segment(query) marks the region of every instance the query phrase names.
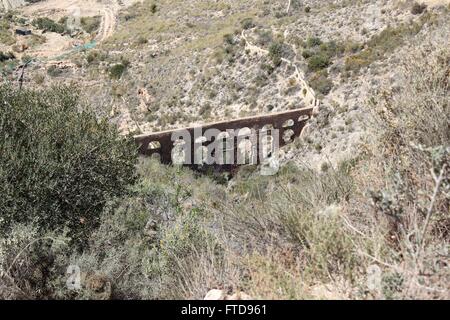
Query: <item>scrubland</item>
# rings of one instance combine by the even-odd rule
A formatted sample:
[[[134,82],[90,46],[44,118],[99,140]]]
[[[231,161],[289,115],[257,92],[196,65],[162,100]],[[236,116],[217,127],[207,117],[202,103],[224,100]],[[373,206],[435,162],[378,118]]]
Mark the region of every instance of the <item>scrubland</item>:
[[[118,31],[98,48],[73,55],[81,70],[43,76],[47,81],[38,90],[29,83],[21,92],[9,82],[0,87],[0,153],[0,297],[8,299],[202,299],[210,289],[221,289],[228,293],[244,292],[255,299],[450,299],[450,229],[449,191],[450,151],[450,55],[448,6],[418,8],[412,1],[336,1],[322,6],[320,0],[294,4],[286,14],[286,1],[227,1],[194,3],[189,1],[145,1],[122,11]],[[281,58],[294,60],[323,102],[304,136],[282,150],[281,167],[275,176],[261,176],[257,166],[243,166],[234,176],[196,172],[184,167],[162,165],[153,159],[138,158],[131,136],[124,133],[164,129],[192,122],[203,122],[255,113],[279,111],[297,107],[298,94],[292,71]],[[79,93],[68,87],[63,75],[73,78],[83,75],[85,81],[102,80],[88,90],[78,81]],[[243,29],[251,42],[269,51],[269,55],[248,55],[242,36]],[[67,267],[79,266],[81,287],[71,291]],[[120,123],[124,104],[128,113],[136,127]],[[150,99],[135,96],[137,89],[145,89]],[[340,18],[344,12],[350,18],[346,24]],[[6,53],[0,63],[12,63]],[[32,68],[35,76],[44,71]]]

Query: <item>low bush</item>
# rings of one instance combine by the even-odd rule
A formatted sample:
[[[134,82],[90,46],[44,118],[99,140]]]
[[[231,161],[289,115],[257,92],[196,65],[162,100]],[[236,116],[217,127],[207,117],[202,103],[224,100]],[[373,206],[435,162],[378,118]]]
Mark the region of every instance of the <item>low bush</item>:
[[[421,14],[427,9],[427,5],[422,3],[415,2],[412,7],[411,9],[411,13],[415,15],[417,15]]]
[[[83,29],[88,33],[92,33],[96,32],[99,28],[101,23],[101,17],[97,16],[93,16],[95,17],[82,17],[80,22]]]
[[[257,44],[264,47],[270,45],[273,41],[273,36],[271,32],[269,31],[262,31],[262,30],[258,32]]]
[[[378,216],[377,223],[384,230],[387,248],[391,254],[384,259],[389,266],[383,293],[389,297],[426,298],[443,297],[445,290],[443,286],[448,269],[445,265],[437,262],[449,240],[450,231],[449,206],[450,133],[448,126],[450,115],[448,100],[448,93],[450,89],[450,53],[447,46],[437,42],[416,51],[405,58],[400,73],[404,86],[401,90],[387,89],[372,99],[372,109],[374,122],[373,126],[378,133],[378,143],[372,146],[372,162],[360,171],[362,187],[368,190],[373,203],[373,214]],[[448,44],[448,40],[441,40]]]
[[[54,88],[47,91],[17,90],[4,85],[0,89],[0,100],[3,106],[0,115],[0,148],[2,155],[0,159],[0,210],[2,214],[0,225],[0,231],[5,232],[16,223],[28,224],[33,222],[43,231],[68,230],[74,241],[83,242],[99,222],[98,218],[107,200],[125,193],[128,185],[134,181],[135,147],[129,140],[118,137],[118,132],[105,121],[96,119],[95,115],[78,105],[78,97],[72,88],[62,87]]]
[[[0,52],[0,62],[5,62],[3,61],[11,60],[15,59],[15,57],[13,53],[11,52],[5,53],[1,51]]]
[[[47,74],[52,77],[57,77],[63,74],[63,70],[54,65],[51,65],[47,70]]]
[[[303,50],[302,52],[302,56],[304,59],[308,59],[314,55],[314,52],[313,52],[309,50]]]
[[[101,61],[105,61],[107,58],[107,53],[104,52],[99,50],[90,50],[86,56],[86,59],[89,64],[92,64],[97,63]]]
[[[62,34],[62,33],[66,32],[66,29],[64,25],[56,22],[46,17],[39,17],[41,18],[37,18],[32,21],[32,25],[39,29],[43,30],[44,31],[48,31]]]
[[[140,178],[132,189],[132,193],[117,203],[112,203],[105,210],[101,218],[100,228],[90,237],[89,246],[82,254],[76,252],[71,255],[72,264],[77,264],[85,275],[101,275],[112,290],[95,292],[89,289],[88,280],[84,281],[82,290],[75,292],[75,298],[96,298],[106,296],[112,299],[201,299],[211,287],[222,285],[221,281],[231,278],[221,274],[224,263],[223,250],[217,242],[213,233],[207,226],[209,213],[204,211],[207,201],[218,201],[207,194],[212,190],[219,196],[218,188],[206,178],[195,178],[189,170],[173,167],[166,167],[153,160],[145,160],[138,165]],[[69,297],[66,289],[58,293],[64,298]]]
[[[319,46],[323,43],[321,39],[317,37],[309,37],[307,40],[306,45],[307,43],[307,47],[312,48],[318,46]]]
[[[246,18],[241,21],[241,25],[244,30],[250,29],[255,27],[255,24],[251,18]]]
[[[327,95],[332,90],[333,86],[333,82],[328,78],[328,74],[325,72],[318,72],[311,77],[310,82],[311,87],[317,92],[322,93],[320,94]]]
[[[56,284],[54,281],[60,277],[60,273],[65,274],[65,265],[57,265],[57,256],[68,258],[65,253],[68,249],[68,239],[62,236],[57,236],[52,233],[42,233],[35,224],[23,224],[19,223],[13,225],[7,235],[0,233],[0,299],[46,299],[53,296],[54,286],[65,286],[65,281]],[[64,268],[61,273],[60,267]]]
[[[394,51],[396,48],[404,43],[406,39],[413,37],[419,33],[423,26],[426,20],[422,20],[416,23],[405,23],[395,27],[388,27],[378,34],[373,36],[367,43],[366,48],[348,57],[345,62],[345,70],[350,71],[358,72],[363,68],[368,66],[374,62],[383,59],[388,54]]]
[[[279,42],[273,42],[269,47],[269,55],[275,67],[277,67],[281,64],[283,55],[283,43]]]
[[[158,9],[157,5],[153,3],[152,5],[151,3],[150,10],[153,15],[154,14],[158,11]]]
[[[333,59],[337,56],[341,54],[345,51],[343,45],[339,44],[334,41],[324,42],[318,38],[313,37],[308,39],[306,45],[307,48],[303,50],[302,54],[303,58],[307,60],[308,64],[308,68],[310,72],[317,72],[322,70],[328,67],[333,64]]]

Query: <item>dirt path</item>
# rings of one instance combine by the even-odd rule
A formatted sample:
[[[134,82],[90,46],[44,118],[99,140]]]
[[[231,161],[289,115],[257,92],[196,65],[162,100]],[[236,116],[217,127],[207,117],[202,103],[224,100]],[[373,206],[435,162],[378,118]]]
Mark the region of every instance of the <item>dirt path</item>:
[[[116,26],[117,19],[118,13],[120,9],[120,5],[115,1],[113,1],[105,7],[102,11],[102,20],[96,39],[97,42],[102,42],[108,38],[114,33]]]
[[[26,1],[22,0],[0,0],[0,9],[11,10],[19,7],[24,5]]]
[[[280,59],[288,65],[293,67],[295,71],[295,77],[299,84],[301,88],[300,92],[301,92],[300,97],[305,103],[306,106],[318,107],[319,101],[317,100],[316,95],[314,91],[308,84],[305,79],[304,74],[300,70],[295,63],[285,58]],[[261,48],[253,44],[248,40],[244,30],[241,35],[245,42],[245,48],[251,52],[251,53],[255,53],[259,55],[269,55],[269,51]]]

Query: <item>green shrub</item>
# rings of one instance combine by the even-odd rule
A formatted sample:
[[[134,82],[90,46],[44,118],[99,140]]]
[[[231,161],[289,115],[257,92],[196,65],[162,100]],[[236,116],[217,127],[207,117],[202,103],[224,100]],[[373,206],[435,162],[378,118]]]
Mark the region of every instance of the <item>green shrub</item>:
[[[388,54],[392,52],[404,43],[406,39],[413,37],[418,34],[424,25],[426,21],[425,19],[415,23],[403,23],[395,27],[387,27],[380,33],[373,36],[367,43],[366,48],[358,52],[359,48],[356,44],[351,45],[351,48],[347,48],[347,51],[355,52],[356,53],[348,57],[345,62],[345,70],[357,72],[362,68],[366,67],[376,61],[381,60]]]
[[[415,2],[412,7],[411,9],[411,13],[415,15],[417,15],[421,14],[427,9],[427,5],[426,5],[422,3]]]
[[[153,3],[153,4],[150,5],[150,10],[152,14],[155,14],[158,10],[158,9],[157,5]]]
[[[89,64],[95,63],[99,61],[105,61],[107,57],[107,55],[105,52],[97,50],[92,50],[87,54],[86,59]]]
[[[316,74],[310,80],[310,84],[312,88],[316,91],[322,93],[320,94],[326,95],[331,91],[333,87],[333,83],[328,77],[326,72],[320,72]]]
[[[312,51],[308,50],[304,50],[302,53],[303,58],[306,59],[307,59],[314,55],[314,53]]]
[[[327,68],[331,63],[330,59],[327,55],[323,54],[316,54],[308,59],[308,66],[309,70],[314,71],[318,71]]]
[[[0,62],[5,62],[3,61],[11,60],[15,59],[15,57],[13,53],[11,52],[5,53],[1,51],[0,52]]]
[[[319,48],[320,52],[329,56],[329,57],[333,57],[341,53],[345,50],[343,46],[342,45],[338,45],[335,41],[328,41],[330,42],[322,43]]]
[[[101,22],[101,17],[97,16],[93,16],[95,17],[82,17],[80,22],[83,29],[88,33],[92,33],[98,30],[100,26]]]
[[[109,71],[110,73],[110,77],[114,79],[120,79],[127,68],[125,64],[123,63],[118,63],[120,64],[116,64],[111,67],[110,67]]]
[[[99,120],[92,114],[78,104],[78,98],[72,88],[64,87],[53,88],[46,91],[18,91],[8,86],[1,86],[0,91],[0,100],[3,106],[0,115],[0,148],[2,155],[0,159],[0,210],[2,214],[0,222],[0,231],[4,232],[15,223],[27,223],[34,222],[43,230],[61,230],[66,228],[79,243],[98,225],[98,217],[108,199],[125,193],[128,184],[134,181],[135,147],[128,141],[119,137],[117,131],[104,120]]]
[[[148,43],[148,39],[143,36],[139,36],[137,40],[137,43],[140,45],[146,44]]]
[[[282,60],[283,50],[283,43],[279,42],[274,42],[270,45],[269,50],[269,55],[273,63],[276,67],[280,65]]]
[[[448,247],[449,239],[449,223],[450,131],[448,127],[450,119],[448,94],[450,87],[450,48],[431,37],[425,46],[416,48],[403,58],[405,63],[400,64],[399,74],[403,75],[402,90],[398,90],[395,86],[381,90],[371,100],[371,111],[374,121],[373,126],[378,132],[377,142],[372,145],[371,167],[361,168],[359,175],[366,181],[363,186],[369,191],[372,203],[372,212],[385,217],[388,221],[385,225],[385,233],[389,235],[388,249],[394,252],[391,259],[401,268],[390,268],[383,273],[383,294],[388,298],[438,298],[440,293],[429,295],[429,286],[437,288],[445,295],[447,282],[448,266],[444,264],[438,266],[434,263]],[[417,285],[428,282],[428,288]],[[382,259],[390,264],[389,259]]]
[[[333,63],[332,59],[345,51],[345,49],[343,45],[332,40],[328,42],[323,42],[318,38],[308,38],[306,45],[309,49],[304,49],[302,53],[303,58],[308,60],[309,71],[319,71],[328,67]]]
[[[175,166],[164,166],[151,159],[146,159],[138,164],[140,179],[133,187],[130,196],[124,198],[118,203],[107,207],[101,218],[101,226],[90,236],[89,247],[82,254],[78,253],[71,258],[87,274],[102,274],[112,281],[114,289],[111,298],[116,299],[159,299],[176,298],[180,299],[203,298],[210,287],[206,282],[217,275],[212,267],[208,269],[209,277],[200,269],[201,261],[200,257],[205,255],[208,248],[213,248],[211,260],[216,265],[219,261],[220,256],[213,257],[218,251],[211,232],[205,226],[205,219],[208,213],[195,206],[191,208],[185,206],[186,202],[192,200],[193,193],[200,194],[204,192],[206,198],[210,198],[209,194],[212,190],[219,196],[213,184],[206,178],[195,178],[190,170],[182,169]],[[83,289],[76,298],[96,298],[96,294]],[[187,292],[194,290],[194,286],[199,287],[192,293]]]
[[[273,37],[271,32],[267,31],[260,31],[258,34],[258,36],[257,43],[262,46],[266,46],[267,45],[273,41]]]
[[[67,239],[63,237],[58,237],[52,234],[48,234],[42,235],[36,226],[32,225],[15,224],[5,236],[0,235],[0,299],[14,300],[15,299],[46,299],[50,295],[52,290],[51,280],[55,278],[55,272],[61,267],[66,269],[66,265],[55,267],[55,256],[65,256],[64,253],[67,249]]]
[[[269,247],[287,248],[289,242],[297,248],[305,260],[302,266],[302,275],[306,276],[306,272],[311,272],[317,279],[335,273],[344,274],[351,277],[351,272],[357,262],[353,247],[342,224],[340,216],[340,209],[334,205],[351,194],[353,187],[353,182],[349,175],[350,165],[343,162],[338,168],[319,173],[309,169],[299,169],[292,165],[283,167],[276,177],[263,177],[255,175],[248,177],[238,177],[233,190],[246,195],[245,200],[231,205],[226,203],[223,210],[225,231],[231,233],[235,241],[251,239],[252,249],[257,250]]]
[[[246,18],[241,21],[241,25],[243,29],[247,30],[248,29],[254,28],[255,26],[255,24],[251,18]]]

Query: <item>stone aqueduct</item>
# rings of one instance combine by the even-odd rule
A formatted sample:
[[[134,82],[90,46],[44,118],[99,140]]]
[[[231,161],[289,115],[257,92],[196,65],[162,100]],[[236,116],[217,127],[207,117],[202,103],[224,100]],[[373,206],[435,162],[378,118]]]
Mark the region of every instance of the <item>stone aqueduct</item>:
[[[313,106],[289,111],[258,116],[244,118],[228,121],[217,122],[195,127],[191,127],[139,135],[134,137],[139,149],[141,155],[150,157],[157,156],[165,164],[169,164],[174,163],[174,151],[180,142],[184,144],[183,149],[189,151],[190,155],[184,155],[185,159],[194,159],[204,146],[215,142],[216,137],[209,139],[205,133],[212,128],[221,132],[217,137],[222,140],[224,144],[231,142],[232,149],[225,152],[232,152],[232,159],[236,160],[239,159],[239,152],[243,152],[239,143],[241,141],[251,141],[252,159],[249,163],[256,164],[261,163],[261,149],[260,137],[261,133],[279,140],[271,143],[273,143],[280,147],[293,142],[294,138],[300,136],[309,119],[311,118],[314,106],[318,106],[318,101],[314,99]],[[231,170],[242,163],[233,162],[235,163],[223,163],[218,165],[224,170]],[[182,139],[188,132],[190,137],[196,137],[195,132],[200,132],[201,139]],[[198,163],[186,162],[182,163],[198,168]],[[253,140],[249,135],[254,135]],[[274,135],[275,130],[278,134]]]

